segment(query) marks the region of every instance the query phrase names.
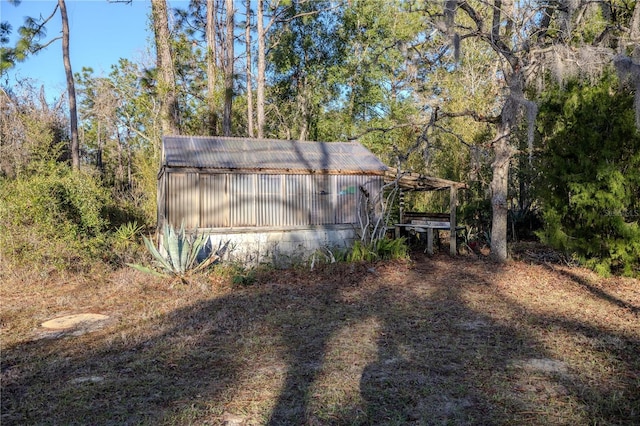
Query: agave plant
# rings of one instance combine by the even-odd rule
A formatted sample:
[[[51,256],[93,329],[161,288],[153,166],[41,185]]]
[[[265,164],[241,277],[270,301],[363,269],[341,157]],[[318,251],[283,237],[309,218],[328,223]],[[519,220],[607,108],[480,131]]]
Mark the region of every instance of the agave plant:
[[[137,237],[141,232],[145,228],[141,225],[137,225],[139,224],[135,221],[129,222],[118,227],[114,234],[115,240],[119,243],[126,244],[135,241]]]
[[[162,242],[162,248],[166,255],[161,253],[156,247],[152,240],[143,236],[144,243],[154,259],[154,268],[136,264],[129,264],[129,266],[144,272],[162,276],[172,276],[180,279],[186,284],[188,275],[201,271],[219,259],[218,253],[210,252],[203,260],[199,256],[204,253],[208,238],[205,234],[188,234],[185,229],[183,222],[177,232],[171,225],[164,225],[164,238]]]

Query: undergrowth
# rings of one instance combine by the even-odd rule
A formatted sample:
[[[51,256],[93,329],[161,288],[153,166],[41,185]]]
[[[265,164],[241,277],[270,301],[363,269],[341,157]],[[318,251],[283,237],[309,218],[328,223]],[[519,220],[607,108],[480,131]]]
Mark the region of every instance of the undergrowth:
[[[407,259],[409,255],[409,251],[406,239],[402,238],[394,239],[388,239],[384,238],[375,240],[368,244],[364,243],[360,240],[356,241],[346,256],[347,262],[359,262],[364,261],[369,262],[383,260]]]
[[[0,251],[3,257],[19,264],[46,262],[60,269],[77,268],[90,263],[101,256],[105,251],[107,239],[106,229],[107,223],[103,214],[102,207],[108,204],[108,193],[91,174],[82,172],[74,173],[63,167],[58,167],[48,173],[41,173],[15,179],[0,181],[0,198],[4,200],[0,205]]]

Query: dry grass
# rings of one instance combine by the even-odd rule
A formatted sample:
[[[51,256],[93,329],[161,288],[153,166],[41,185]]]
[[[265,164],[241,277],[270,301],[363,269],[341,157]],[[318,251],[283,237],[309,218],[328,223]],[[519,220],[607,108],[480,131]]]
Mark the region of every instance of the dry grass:
[[[45,271],[4,272],[2,276],[2,425],[71,424],[220,424],[273,425],[514,424],[523,425],[640,424],[640,281],[629,279],[603,279],[585,270],[555,265],[536,265],[521,261],[499,266],[482,259],[415,256],[412,262],[390,262],[373,265],[329,265],[313,272],[306,269],[260,271],[252,286],[233,286],[231,277],[210,276],[191,286],[178,286],[128,269],[116,271],[97,270],[85,276],[57,276]],[[103,328],[86,333],[49,334],[39,326],[43,321],[59,316],[87,312],[110,315]]]

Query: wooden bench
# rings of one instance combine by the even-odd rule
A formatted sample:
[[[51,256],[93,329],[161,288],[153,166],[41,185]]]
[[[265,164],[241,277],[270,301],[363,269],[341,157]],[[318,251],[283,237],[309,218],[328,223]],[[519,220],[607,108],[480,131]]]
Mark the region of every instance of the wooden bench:
[[[412,220],[439,221],[438,222],[450,222],[450,214],[446,213],[439,213],[417,212],[403,212],[399,222],[406,223],[411,223]]]
[[[427,246],[425,252],[431,255],[433,254],[433,249],[434,231],[445,230],[452,232],[450,220],[450,215],[445,213],[403,212],[401,223],[395,224],[395,234],[398,239],[402,233],[402,229],[419,233],[426,233],[427,237]],[[455,227],[453,233],[466,228],[464,227]]]

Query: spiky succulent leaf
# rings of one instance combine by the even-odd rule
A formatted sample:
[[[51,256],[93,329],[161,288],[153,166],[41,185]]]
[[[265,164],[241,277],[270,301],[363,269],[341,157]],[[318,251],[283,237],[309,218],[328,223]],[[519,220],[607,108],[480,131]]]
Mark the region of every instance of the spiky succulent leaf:
[[[180,259],[179,257],[180,270],[184,272],[190,268],[190,264],[188,262],[189,256],[193,249],[190,241],[189,237],[185,235],[181,235],[180,244]]]
[[[164,237],[161,245],[167,256],[163,256],[155,246],[152,240],[143,236],[143,241],[160,269],[167,274],[173,275],[178,277],[184,281],[186,276],[191,273],[201,271],[220,258],[216,253],[209,256],[201,262],[198,262],[197,256],[204,249],[208,239],[208,235],[195,233],[192,237],[186,231],[183,223],[178,231],[169,225],[164,224]],[[139,265],[129,265],[141,271],[167,276],[153,269]]]
[[[190,254],[188,261],[189,266],[192,267],[197,264],[197,258],[198,254],[202,251],[205,245],[206,241],[208,237],[204,234],[199,234],[201,235],[196,235],[192,243]]]
[[[142,272],[151,274],[160,277],[167,277],[167,274],[164,274],[153,269],[142,265],[137,264],[133,264],[127,263],[127,266],[131,267]]]
[[[168,255],[168,260],[174,273],[181,274],[185,271],[181,271],[179,262],[180,256],[179,254],[181,241],[180,240],[180,234],[176,234],[176,232],[172,228],[167,225],[165,229],[166,230],[165,234],[164,245]]]
[[[184,221],[182,221],[180,228],[176,236],[178,243],[178,248],[176,256],[173,260],[176,267],[183,276],[187,272],[188,268],[186,261],[187,256],[190,249],[190,244],[189,237],[186,232],[185,227]]]
[[[165,258],[155,247],[152,241],[144,236],[143,235],[143,240],[145,245],[156,261],[160,264],[162,268],[166,270],[167,272],[172,273],[173,269],[171,265]]]
[[[201,271],[205,269],[216,261],[220,259],[220,257],[214,254],[211,255],[196,266],[193,269],[193,273]]]

